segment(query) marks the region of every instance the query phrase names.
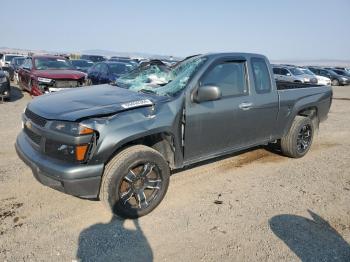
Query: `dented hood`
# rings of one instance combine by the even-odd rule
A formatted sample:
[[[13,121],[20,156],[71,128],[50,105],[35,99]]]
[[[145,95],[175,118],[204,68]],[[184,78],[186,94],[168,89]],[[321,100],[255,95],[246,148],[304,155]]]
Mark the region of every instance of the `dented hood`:
[[[51,70],[36,70],[32,73],[36,76],[39,77],[55,79],[65,79],[78,80],[86,76],[86,74],[82,72],[75,70],[55,70],[49,69]]]
[[[75,121],[82,118],[112,114],[140,107],[151,106],[156,103],[167,98],[148,94],[139,93],[107,84],[105,85],[101,85],[77,88],[44,95],[33,99],[33,101],[28,104],[27,108],[36,114],[45,118],[55,120]]]

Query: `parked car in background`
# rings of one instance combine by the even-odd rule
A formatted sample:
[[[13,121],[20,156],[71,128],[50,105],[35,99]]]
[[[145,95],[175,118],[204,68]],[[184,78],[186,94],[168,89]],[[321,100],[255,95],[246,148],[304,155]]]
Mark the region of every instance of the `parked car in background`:
[[[318,67],[311,66],[307,68],[314,73],[314,74],[330,78],[332,86],[346,85],[350,83],[350,82],[347,78],[340,75],[330,70],[319,67]]]
[[[10,65],[13,58],[20,57],[24,57],[23,55],[17,54],[3,54],[3,55],[0,61],[0,65],[2,68],[2,70],[9,72],[10,80],[12,80],[14,76],[14,71],[12,67]]]
[[[70,60],[75,69],[79,71],[87,73],[90,67],[94,65],[94,63],[92,61],[83,59],[76,59],[74,60]]]
[[[274,76],[276,81],[282,81],[300,83],[307,83],[316,84],[317,82],[317,78],[304,73],[303,71],[296,67],[292,66],[275,65],[273,66],[273,70]]]
[[[106,62],[97,63],[92,66],[88,71],[88,77],[89,83],[96,85],[102,84],[111,83],[115,82],[118,78],[124,74],[129,72],[133,69],[133,65],[132,64],[123,62],[105,61]]]
[[[0,65],[4,70],[4,67],[8,67],[10,64],[13,58],[18,57],[24,57],[24,55],[16,54],[3,54],[1,59],[0,60]]]
[[[26,58],[27,57],[16,57],[14,58],[13,58],[10,65],[11,71],[15,72],[14,73],[12,78],[11,79],[11,80],[16,82],[17,84],[18,82],[18,72],[20,67],[24,62]]]
[[[137,60],[132,59],[125,57],[112,57],[107,61],[121,62],[130,64],[133,68],[135,68],[140,64],[137,61]]]
[[[58,91],[69,88],[73,88],[83,86],[87,84],[86,74],[82,72],[75,70],[73,66],[69,60],[63,57],[44,55],[37,55],[39,56],[28,57],[20,68],[18,73],[19,79],[19,87],[30,92],[34,97],[46,93]]]
[[[347,71],[349,74],[350,72],[350,67],[336,67],[334,68],[339,69]]]
[[[99,55],[82,55],[80,58],[82,59],[91,61],[95,63],[100,62],[106,61],[107,59],[106,57]]]
[[[3,71],[1,67],[0,68],[0,94],[1,98],[0,99],[9,99],[11,95],[11,91],[10,80],[8,74],[7,74]]]
[[[302,68],[299,69],[301,70],[306,74],[317,78],[317,84],[320,85],[331,85],[331,80],[328,78],[323,76],[315,75],[312,71],[307,68],[302,67]]]
[[[326,68],[329,70],[333,71],[333,72],[346,78],[348,78],[349,81],[350,79],[350,72],[348,72],[345,70],[338,69],[334,68]]]

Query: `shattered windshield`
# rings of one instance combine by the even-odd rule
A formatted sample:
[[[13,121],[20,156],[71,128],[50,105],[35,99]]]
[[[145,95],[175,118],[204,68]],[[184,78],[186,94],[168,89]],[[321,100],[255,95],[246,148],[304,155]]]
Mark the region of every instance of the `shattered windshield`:
[[[150,65],[144,68],[140,67],[125,75],[119,78],[116,83],[117,86],[131,90],[137,92],[153,93],[157,95],[164,96],[172,96],[182,90],[186,86],[188,82],[191,77],[197,70],[207,59],[203,57],[195,57],[184,61],[174,68],[172,69],[164,65]]]

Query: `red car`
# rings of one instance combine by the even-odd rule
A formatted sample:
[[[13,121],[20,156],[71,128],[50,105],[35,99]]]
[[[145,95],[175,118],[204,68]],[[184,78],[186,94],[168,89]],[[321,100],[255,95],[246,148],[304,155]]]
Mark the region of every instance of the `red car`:
[[[19,81],[19,85],[22,90],[27,90],[34,96],[42,95],[43,94],[62,90],[63,89],[78,87],[86,85],[87,81],[87,76],[85,73],[75,70],[73,66],[69,60],[63,57],[58,56],[40,55],[29,57],[24,61],[18,73]]]

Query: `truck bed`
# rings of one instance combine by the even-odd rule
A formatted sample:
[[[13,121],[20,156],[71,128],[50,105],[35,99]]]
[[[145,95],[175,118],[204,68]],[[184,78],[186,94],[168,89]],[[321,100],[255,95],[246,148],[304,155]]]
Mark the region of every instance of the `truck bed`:
[[[320,87],[322,86],[306,83],[291,82],[281,81],[276,81],[277,90],[295,89],[301,88],[316,87]]]

